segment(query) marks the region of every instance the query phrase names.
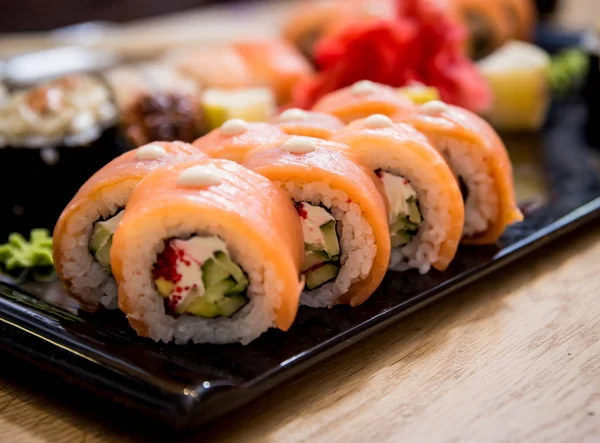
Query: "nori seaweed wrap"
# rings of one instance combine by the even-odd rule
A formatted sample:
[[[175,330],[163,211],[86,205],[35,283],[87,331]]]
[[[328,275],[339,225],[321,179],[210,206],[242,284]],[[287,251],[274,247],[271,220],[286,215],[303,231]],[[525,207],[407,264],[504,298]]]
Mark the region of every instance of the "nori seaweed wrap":
[[[85,181],[101,167],[120,153],[121,147],[117,141],[115,124],[117,113],[110,91],[104,82],[98,77],[85,74],[75,74],[61,77],[26,89],[15,91],[4,100],[0,97],[0,182],[4,196],[0,212],[3,233],[14,232],[28,233],[32,228],[45,228],[52,229],[61,211]]]

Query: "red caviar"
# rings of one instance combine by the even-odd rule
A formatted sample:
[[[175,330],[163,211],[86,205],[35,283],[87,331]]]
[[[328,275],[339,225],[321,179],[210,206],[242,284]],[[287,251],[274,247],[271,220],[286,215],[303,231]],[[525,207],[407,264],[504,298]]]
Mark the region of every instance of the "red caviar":
[[[296,209],[299,216],[304,219],[307,219],[308,215],[307,211],[304,208],[304,207],[303,203],[297,203],[296,205]]]
[[[177,271],[176,265],[178,260],[183,257],[184,251],[174,249],[170,241],[165,241],[165,248],[157,257],[157,261],[152,271],[154,280],[161,278],[171,282],[176,283],[180,281],[182,277]]]

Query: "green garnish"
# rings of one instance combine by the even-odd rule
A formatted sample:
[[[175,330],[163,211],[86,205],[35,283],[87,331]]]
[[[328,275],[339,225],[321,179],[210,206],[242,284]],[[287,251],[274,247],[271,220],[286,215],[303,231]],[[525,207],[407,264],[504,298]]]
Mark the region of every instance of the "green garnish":
[[[564,94],[568,92],[581,80],[585,77],[589,68],[589,60],[584,51],[576,48],[570,48],[562,51],[552,56],[548,75],[550,84],[553,91],[560,94]]]
[[[52,246],[52,239],[46,229],[35,229],[31,231],[29,242],[20,233],[10,233],[8,243],[0,245],[0,270],[12,277],[22,279],[24,278],[27,271],[31,271],[34,279],[40,281],[47,281],[54,277],[53,269]]]

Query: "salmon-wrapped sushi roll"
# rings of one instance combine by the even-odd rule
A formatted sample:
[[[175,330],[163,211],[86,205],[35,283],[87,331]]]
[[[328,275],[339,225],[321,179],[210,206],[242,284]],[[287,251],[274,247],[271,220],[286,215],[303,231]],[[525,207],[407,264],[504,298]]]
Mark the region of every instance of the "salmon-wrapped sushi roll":
[[[408,98],[398,93],[396,89],[386,85],[380,84],[365,80],[358,82],[351,86],[334,91],[324,96],[313,106],[312,111],[330,114],[337,117],[345,123],[349,123],[355,120],[368,117],[373,114],[382,114],[387,116],[396,115],[406,115],[414,112],[415,107],[412,101]]]
[[[311,65],[295,47],[285,40],[272,40],[250,41],[235,43],[234,47],[250,68],[254,79],[254,83],[263,86],[270,86],[275,92],[278,103],[282,104],[291,101],[292,89],[295,84],[311,75],[314,71]]]
[[[420,106],[420,112],[408,117],[404,116],[392,119],[406,122],[428,137],[433,146],[443,155],[458,179],[465,202],[465,222],[463,230],[463,242],[475,244],[490,244],[496,242],[507,226],[524,218],[516,204],[511,162],[503,142],[490,125],[477,115],[459,107],[448,105],[439,101],[432,101]]]
[[[194,143],[195,147],[209,156],[215,158],[221,158],[241,163],[247,153],[262,145],[266,145],[274,142],[287,135],[278,127],[269,123],[257,122],[247,122],[242,119],[232,119],[225,122],[221,127],[198,139]]]
[[[381,181],[388,202],[390,231],[392,250],[390,268],[397,270],[416,268],[423,274],[432,267],[444,271],[454,257],[461,238],[464,219],[464,206],[459,186],[444,159],[429,143],[424,136],[408,125],[401,123],[392,123],[391,119],[382,115],[373,115],[366,119],[353,122],[331,139],[347,147],[351,153],[359,157],[364,165],[375,172]]]
[[[527,41],[531,39],[536,20],[536,12],[534,2],[533,0],[500,0],[509,24],[511,28],[511,38],[515,38],[525,40]]]
[[[377,179],[374,174],[361,166],[335,143],[315,138],[294,136],[268,147],[259,148],[248,155],[244,165],[266,177],[282,188],[294,202],[303,231],[305,256],[302,272],[306,279],[306,289],[302,294],[301,303],[313,307],[324,307],[342,303],[354,306],[361,304],[370,296],[383,279],[390,256],[390,243],[385,202],[375,183]]]
[[[302,2],[292,9],[284,24],[282,31],[284,37],[295,44],[308,58],[312,58],[314,47],[317,41],[324,36],[329,35],[350,24],[358,21],[363,22],[368,20],[389,19],[395,16],[396,1],[392,0],[315,0]]]
[[[294,135],[314,137],[328,140],[335,133],[343,128],[344,124],[335,116],[318,112],[305,111],[297,108],[291,108],[286,110],[271,120],[272,123],[278,126],[288,135]]]
[[[110,252],[113,234],[123,215],[125,207],[134,188],[149,172],[165,165],[182,161],[207,157],[191,145],[178,142],[155,142],[123,154],[110,162],[92,176],[80,189],[63,211],[55,227],[53,237],[53,249],[54,264],[58,275],[71,295],[80,302],[83,309],[93,311],[102,305],[108,308],[117,308],[117,288],[111,271]]]
[[[119,286],[119,306],[139,335],[166,342],[223,343],[240,342],[245,345],[272,326],[286,331],[294,321],[303,284],[298,280],[303,254],[302,231],[295,209],[285,194],[265,178],[228,160],[208,160],[165,166],[148,175],[134,191],[126,212],[114,236],[111,257],[114,274]]]
[[[479,58],[492,52],[510,38],[511,25],[506,14],[498,0],[480,1],[482,0],[453,0],[454,12],[456,18],[461,21],[469,29],[469,52],[472,57]]]

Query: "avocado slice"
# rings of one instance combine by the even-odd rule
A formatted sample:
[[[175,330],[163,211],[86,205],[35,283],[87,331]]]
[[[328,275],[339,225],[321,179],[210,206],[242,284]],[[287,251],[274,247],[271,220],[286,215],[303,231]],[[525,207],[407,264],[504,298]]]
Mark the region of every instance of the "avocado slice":
[[[302,273],[308,269],[312,268],[312,267],[330,260],[330,258],[325,251],[311,251],[306,253],[305,252],[304,264],[303,262]]]
[[[412,197],[407,200],[409,211],[408,219],[413,223],[418,224],[422,222],[422,217],[415,198],[413,197]]]
[[[208,259],[202,266],[202,278],[205,288],[209,288],[226,279],[230,277],[230,273],[213,259]]]
[[[412,238],[410,234],[403,230],[399,230],[394,234],[391,235],[391,244],[392,248],[402,246],[410,242]]]
[[[333,220],[326,223],[320,227],[323,234],[325,252],[327,253],[330,258],[336,255],[339,255],[340,251],[339,241],[336,230],[336,222]]]
[[[110,251],[112,244],[112,237],[114,232],[118,226],[121,219],[125,211],[121,211],[114,216],[104,221],[97,221],[94,225],[88,249],[98,263],[106,270],[110,272]]]
[[[339,270],[339,266],[329,263],[327,263],[322,266],[310,272],[306,276],[306,287],[310,290],[314,289],[333,279],[337,276]]]
[[[245,285],[247,285],[247,279],[244,273],[241,268],[232,261],[227,254],[221,251],[215,252],[214,261],[218,264],[228,272],[233,278],[236,282],[240,283],[244,282]]]
[[[245,296],[239,293],[236,293],[226,297],[221,300],[217,303],[219,314],[225,317],[230,317],[234,314],[240,309],[247,304],[248,300]]]
[[[231,278],[228,278],[210,287],[206,288],[204,293],[203,298],[212,303],[218,303],[221,299],[225,297],[226,292],[230,290],[236,286],[236,282]]]
[[[205,297],[199,297],[190,304],[187,308],[185,312],[199,317],[208,318],[213,318],[219,316],[219,309],[216,303],[207,301]]]
[[[161,277],[154,281],[157,288],[158,293],[163,297],[167,297],[172,293],[174,286],[172,282],[165,279]]]
[[[409,221],[405,215],[401,214],[390,226],[389,231],[393,233],[396,232],[400,230],[414,230],[418,228],[419,227],[415,224]]]

